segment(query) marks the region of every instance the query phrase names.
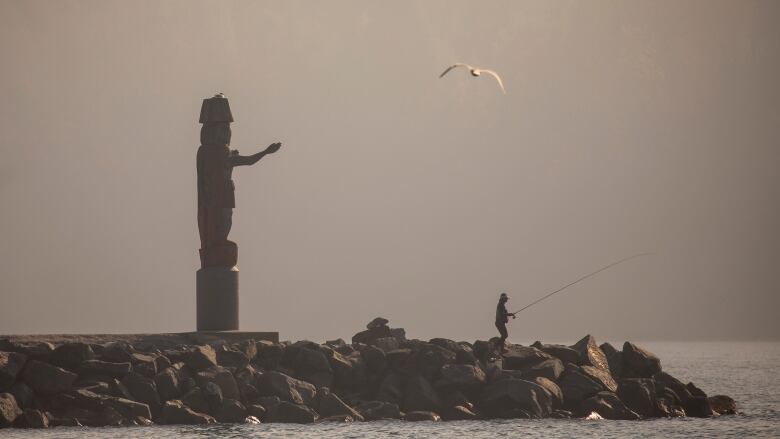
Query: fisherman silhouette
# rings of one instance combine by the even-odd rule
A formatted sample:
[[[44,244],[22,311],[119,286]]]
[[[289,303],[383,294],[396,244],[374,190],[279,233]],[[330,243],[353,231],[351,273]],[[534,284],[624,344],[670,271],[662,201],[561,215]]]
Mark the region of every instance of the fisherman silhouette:
[[[505,345],[506,340],[508,337],[508,333],[506,325],[508,322],[508,318],[510,315],[514,319],[516,314],[507,312],[506,304],[509,300],[507,293],[501,293],[496,310],[496,315],[495,324],[501,336],[500,341],[500,351],[502,354],[507,352]]]

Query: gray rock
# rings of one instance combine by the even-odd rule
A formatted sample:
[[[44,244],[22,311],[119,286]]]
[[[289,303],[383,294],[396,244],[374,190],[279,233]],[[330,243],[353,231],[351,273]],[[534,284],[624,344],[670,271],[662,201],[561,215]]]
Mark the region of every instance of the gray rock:
[[[392,402],[390,403],[401,404],[403,393],[403,381],[398,374],[391,372],[386,375],[379,384],[375,399],[379,401]]]
[[[421,343],[416,351],[413,353],[415,368],[414,372],[421,374],[432,381],[439,377],[441,369],[444,365],[454,363],[456,358],[456,354],[449,350],[433,344],[427,343]]]
[[[402,375],[412,375],[416,373],[418,369],[415,360],[414,352],[410,349],[406,348],[403,348],[388,352],[385,354],[388,367],[393,371]]]
[[[580,361],[576,364],[596,367],[609,372],[609,365],[605,354],[598,346],[594,337],[588,334],[571,347],[580,354]]]
[[[365,326],[369,330],[381,327],[386,327],[389,322],[388,320],[381,317],[376,317],[370,322]]]
[[[215,367],[217,366],[217,362],[216,353],[212,347],[207,345],[191,347],[185,350],[180,357],[182,361],[194,371],[200,371]]]
[[[583,373],[581,369],[575,366],[569,364],[557,383],[563,393],[564,401],[564,407],[575,411],[580,405],[581,401],[594,395],[605,388],[601,385]]]
[[[622,376],[626,378],[649,378],[661,371],[660,361],[657,356],[629,342],[625,342],[622,353]]]
[[[44,362],[50,362],[55,348],[53,344],[46,342],[33,342],[25,343],[7,342],[0,350],[10,352],[14,352],[24,354],[28,360],[36,360]]]
[[[354,420],[364,421],[362,415],[348,405],[335,394],[326,388],[322,388],[317,394],[316,403],[317,411],[322,417],[345,416],[349,416]]]
[[[441,374],[443,379],[457,389],[467,391],[472,391],[485,384],[487,379],[483,370],[478,366],[463,364],[446,364],[441,369]]]
[[[132,353],[131,358],[132,368],[133,372],[137,373],[152,379],[156,376],[158,371],[157,366],[156,355],[145,353]]]
[[[202,388],[203,390],[203,395],[209,407],[209,412],[214,412],[222,406],[224,398],[220,387],[214,382],[206,382]]]
[[[134,372],[130,372],[121,382],[128,390],[133,397],[133,400],[141,402],[148,405],[153,415],[156,416],[159,412],[161,406],[161,402],[157,391],[155,382],[152,379]]]
[[[643,417],[653,417],[657,416],[656,405],[656,393],[654,381],[650,379],[643,379],[629,378],[620,380],[617,394],[627,407],[638,414]]]
[[[408,379],[404,388],[402,403],[402,408],[405,412],[420,411],[429,411],[438,412],[441,408],[441,402],[435,390],[425,377],[417,375]]]
[[[27,360],[27,356],[23,354],[15,352],[0,352],[0,391],[10,388],[23,368]]]
[[[559,359],[563,364],[569,363],[578,364],[580,361],[580,353],[574,349],[565,345],[549,344],[543,344],[538,341],[531,346],[539,349],[547,354]]]
[[[592,412],[596,412],[605,419],[620,420],[636,420],[641,419],[639,415],[628,408],[613,392],[603,391],[583,401],[580,412],[579,413],[584,416]]]
[[[370,343],[380,349],[384,352],[388,352],[399,348],[400,345],[397,339],[393,337],[380,337]]]
[[[587,376],[603,386],[607,390],[610,392],[617,392],[617,384],[611,375],[608,369],[606,370],[598,368],[591,366],[583,365],[580,370]]]
[[[291,377],[283,373],[272,371],[268,371],[261,376],[258,381],[258,390],[262,396],[278,396],[282,401],[286,401],[295,404],[307,404],[311,402],[316,394],[316,388],[311,384]]]
[[[706,418],[718,416],[718,413],[713,410],[709,398],[705,396],[691,396],[683,405],[686,415],[690,417]]]
[[[266,415],[266,422],[273,423],[296,423],[303,424],[315,422],[319,416],[314,410],[304,405],[298,405],[287,401],[283,401],[269,409]]]
[[[521,346],[521,345],[507,344],[507,351],[503,356],[503,368],[511,370],[526,370],[544,361],[552,359],[553,357],[536,348]]]
[[[240,391],[237,383],[232,373],[227,369],[223,367],[216,367],[211,369],[198,372],[195,377],[197,383],[202,389],[206,389],[206,384],[210,382],[214,383],[220,387],[222,395],[226,398],[240,399]]]
[[[18,405],[23,409],[28,407],[33,403],[34,395],[34,390],[22,381],[18,381],[10,388],[8,392],[12,394],[16,400]]]
[[[666,390],[673,393],[676,400],[681,404],[683,403],[693,396],[687,386],[677,379],[665,372],[659,372],[653,376],[653,380],[656,384],[656,394],[661,395],[666,394]]]
[[[242,423],[248,415],[246,407],[239,401],[229,398],[225,398],[222,403],[221,407],[216,411],[214,416],[218,422],[227,423]]]
[[[336,351],[330,351],[328,354],[328,360],[334,375],[334,387],[345,389],[359,389],[364,388],[367,382],[367,368],[361,352],[355,352],[349,355],[345,356]]]
[[[36,393],[43,395],[51,395],[70,390],[77,377],[76,374],[58,367],[36,360],[30,360],[27,364],[22,373],[22,378],[26,384],[30,386]]]
[[[154,381],[161,400],[164,401],[176,399],[181,395],[181,389],[176,371],[173,367],[169,367],[164,370],[155,376]]]
[[[365,420],[369,421],[373,420],[388,419],[400,419],[401,415],[399,407],[397,404],[381,401],[365,401],[354,408],[361,413]]]
[[[15,419],[14,427],[21,428],[35,428],[37,429],[49,427],[49,419],[44,413],[36,409],[29,408],[24,410],[22,414]]]
[[[552,399],[552,404],[554,409],[562,407],[563,403],[563,393],[560,387],[554,382],[544,377],[537,377],[532,381],[545,389],[550,395]]]
[[[201,413],[206,413],[210,411],[210,407],[205,395],[202,389],[198,387],[195,387],[180,398],[181,402],[195,411]]]
[[[232,350],[225,348],[217,350],[217,361],[220,366],[229,367],[240,368],[244,367],[248,365],[250,361],[249,357],[243,352],[236,350]]]
[[[190,425],[203,424],[209,424],[216,423],[216,420],[212,417],[206,414],[196,412],[185,405],[182,401],[176,400],[172,400],[166,402],[163,406],[160,419],[162,424],[186,424]]]
[[[260,341],[256,343],[257,354],[254,360],[256,364],[266,369],[277,369],[283,355],[284,349],[280,344],[266,341]]]
[[[65,343],[55,348],[52,357],[52,363],[67,369],[74,370],[79,365],[84,362],[95,358],[94,352],[89,344],[78,342],[74,342],[72,343]]]
[[[243,421],[243,423],[248,424],[261,424],[261,420],[259,418],[249,415],[251,416],[247,416]]]
[[[133,346],[125,342],[112,342],[104,345],[99,357],[105,361],[117,363],[131,362],[131,355],[134,351]]]
[[[129,362],[119,363],[115,363],[98,360],[86,360],[77,367],[76,371],[80,377],[101,376],[105,376],[115,378],[122,378],[128,374],[131,369],[131,365]]]
[[[377,377],[384,373],[387,366],[387,358],[385,353],[379,348],[372,346],[365,346],[360,352],[361,357],[365,363],[366,371],[368,375]]]
[[[403,418],[406,421],[416,422],[423,421],[432,421],[434,422],[441,421],[441,417],[437,413],[430,411],[412,411],[405,414]]]
[[[392,337],[392,334],[390,328],[386,326],[380,326],[372,329],[368,329],[364,331],[359,332],[352,337],[352,344],[359,343],[370,344],[377,339],[387,337]]]
[[[490,417],[506,418],[523,416],[518,411],[518,409],[534,417],[544,417],[552,413],[552,399],[547,391],[537,384],[528,381],[510,378],[491,383],[483,389],[478,406],[481,412]]]
[[[737,408],[736,403],[731,397],[724,395],[716,395],[708,398],[711,408],[713,411],[721,415],[730,414],[737,414]]]
[[[553,381],[556,381],[562,373],[564,369],[563,363],[557,358],[550,358],[534,365],[522,371],[523,380],[524,379],[531,381],[538,377],[543,377]]]
[[[251,404],[246,406],[247,410],[247,416],[253,416],[262,421],[265,417],[267,411],[262,405],[258,404]]]
[[[22,410],[19,407],[13,395],[9,393],[0,393],[0,427],[5,427],[13,425],[14,421],[22,414]]]
[[[306,348],[300,348],[293,362],[293,366],[297,377],[318,386],[323,386],[328,387],[332,386],[334,374],[327,357],[323,353],[318,350]]]
[[[622,352],[615,349],[611,344],[607,343],[603,343],[600,347],[605,354],[607,358],[608,363],[611,375],[616,379],[622,378],[622,370],[623,356]]]

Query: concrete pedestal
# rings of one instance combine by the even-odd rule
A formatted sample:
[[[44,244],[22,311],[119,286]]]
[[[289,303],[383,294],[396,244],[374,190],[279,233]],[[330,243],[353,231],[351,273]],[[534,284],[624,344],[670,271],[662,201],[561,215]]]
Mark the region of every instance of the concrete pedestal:
[[[237,267],[208,267],[197,271],[196,280],[197,331],[234,331],[239,329],[239,316],[238,279],[239,271]]]

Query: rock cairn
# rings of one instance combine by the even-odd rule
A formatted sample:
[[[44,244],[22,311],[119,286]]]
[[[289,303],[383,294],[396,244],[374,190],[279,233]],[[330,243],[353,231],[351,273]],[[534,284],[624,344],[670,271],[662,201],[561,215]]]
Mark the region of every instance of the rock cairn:
[[[607,343],[600,345],[589,335],[571,346],[535,343],[531,346],[510,345],[503,357],[494,350],[495,340],[468,343],[436,338],[426,341],[407,339],[403,329],[389,327],[387,319],[377,318],[352,337],[351,344],[339,339],[320,344],[308,341],[274,343],[248,340],[235,344],[216,342],[206,345],[183,345],[161,350],[150,344],[118,342],[104,344],[28,342],[0,341],[0,427],[43,428],[57,426],[115,426],[124,425],[288,422],[293,423],[369,421],[383,419],[426,421],[506,418],[583,417],[628,420],[662,417],[709,417],[736,413],[736,402],[724,395],[708,397],[701,389],[663,372],[658,357],[628,341],[620,351]]]

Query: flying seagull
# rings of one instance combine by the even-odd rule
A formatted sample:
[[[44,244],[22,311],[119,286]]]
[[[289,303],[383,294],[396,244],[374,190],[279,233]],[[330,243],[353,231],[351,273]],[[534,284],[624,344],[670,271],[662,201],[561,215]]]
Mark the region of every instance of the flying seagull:
[[[491,75],[496,79],[503,93],[506,94],[502,81],[498,74],[495,71],[487,69],[476,68],[464,63],[456,63],[445,70],[440,76],[440,78],[446,74],[451,70],[458,67],[465,67],[469,69],[472,76],[477,77],[484,73]]]

